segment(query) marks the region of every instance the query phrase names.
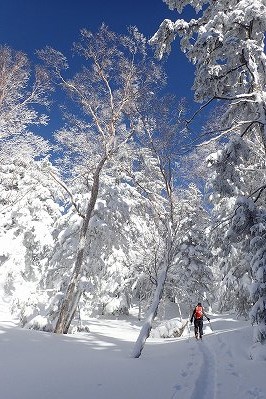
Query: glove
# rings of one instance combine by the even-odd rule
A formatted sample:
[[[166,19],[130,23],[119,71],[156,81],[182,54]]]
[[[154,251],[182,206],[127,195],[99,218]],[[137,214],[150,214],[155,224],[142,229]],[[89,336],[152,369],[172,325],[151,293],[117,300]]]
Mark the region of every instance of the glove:
[[[191,325],[193,321],[193,320],[192,318],[190,321]]]
[[[210,318],[207,318],[208,321],[210,321]]]

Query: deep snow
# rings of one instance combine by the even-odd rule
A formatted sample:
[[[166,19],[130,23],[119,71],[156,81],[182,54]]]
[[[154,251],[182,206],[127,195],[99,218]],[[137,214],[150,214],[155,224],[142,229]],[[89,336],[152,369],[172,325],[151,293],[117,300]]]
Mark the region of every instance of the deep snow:
[[[211,315],[211,322],[214,332],[210,330],[208,323],[205,323],[205,334],[202,342],[194,340],[192,331],[183,337],[167,339],[153,338],[148,339],[140,359],[133,359],[130,355],[140,329],[140,323],[133,317],[127,321],[112,319],[89,319],[90,333],[79,333],[75,335],[58,335],[19,328],[15,321],[11,321],[6,313],[0,312],[0,343],[1,347],[0,378],[0,399],[7,399],[178,399],[266,399],[266,361],[250,360],[249,353],[252,331],[248,322],[237,320],[230,315]]]

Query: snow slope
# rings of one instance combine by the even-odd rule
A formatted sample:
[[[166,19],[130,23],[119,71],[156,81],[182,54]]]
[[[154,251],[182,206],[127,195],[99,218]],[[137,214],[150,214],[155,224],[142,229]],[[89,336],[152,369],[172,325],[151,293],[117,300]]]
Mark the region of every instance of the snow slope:
[[[7,399],[178,399],[266,399],[266,361],[249,360],[249,348],[251,341],[251,329],[248,322],[238,321],[229,315],[211,316],[211,322],[214,332],[206,325],[203,342],[196,341],[192,336],[192,331],[184,337],[172,339],[148,339],[140,359],[132,359],[130,355],[141,326],[133,318],[127,321],[94,319],[89,319],[90,333],[80,333],[70,336],[63,336],[18,328],[16,322],[8,320],[8,315],[1,313],[0,324],[0,399]]]

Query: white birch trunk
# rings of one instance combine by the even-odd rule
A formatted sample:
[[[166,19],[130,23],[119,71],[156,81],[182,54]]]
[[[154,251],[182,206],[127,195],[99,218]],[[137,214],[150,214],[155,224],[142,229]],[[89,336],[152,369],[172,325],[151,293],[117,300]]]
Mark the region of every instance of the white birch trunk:
[[[144,323],[142,327],[138,338],[133,349],[132,356],[134,358],[139,358],[141,354],[146,341],[149,336],[152,327],[152,323],[157,314],[158,308],[163,294],[165,282],[167,277],[167,273],[171,264],[172,258],[172,249],[173,243],[172,230],[172,226],[171,222],[167,219],[166,224],[167,231],[166,236],[166,245],[162,271],[158,279],[157,284],[152,303],[148,311],[148,314]]]
[[[147,316],[145,321],[142,327],[138,338],[133,349],[132,356],[134,358],[139,358],[140,356],[146,341],[149,336],[152,327],[152,323],[157,314],[158,307],[163,293],[165,281],[167,276],[168,265],[166,263],[163,272],[161,272],[155,292],[154,297]]]

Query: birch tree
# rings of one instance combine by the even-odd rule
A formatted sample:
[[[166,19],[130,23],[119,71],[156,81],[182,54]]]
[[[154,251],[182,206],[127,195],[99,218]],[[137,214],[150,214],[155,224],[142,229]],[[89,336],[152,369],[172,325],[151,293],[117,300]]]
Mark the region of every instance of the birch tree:
[[[101,182],[101,174],[112,162],[115,158],[119,163],[119,155],[126,146],[133,140],[139,125],[137,108],[140,101],[157,83],[164,80],[162,72],[153,60],[149,59],[146,50],[146,40],[135,28],[131,28],[128,36],[120,36],[110,31],[106,26],[102,25],[98,32],[94,34],[86,29],[81,30],[81,40],[73,46],[77,54],[83,57],[85,64],[77,74],[71,79],[67,79],[64,75],[68,66],[66,58],[59,52],[51,48],[47,48],[39,52],[40,57],[45,60],[48,67],[53,70],[54,77],[76,103],[83,114],[84,123],[77,122],[81,115],[77,118],[72,117],[72,121],[60,135],[62,141],[68,142],[68,146],[72,147],[72,156],[71,160],[80,161],[80,177],[87,187],[88,198],[84,210],[72,202],[82,221],[76,258],[72,276],[69,282],[61,307],[55,331],[57,333],[66,333],[73,317],[77,303],[76,297],[80,294],[78,288],[84,265],[84,253],[87,242],[87,233],[98,196]],[[78,154],[78,159],[73,158]],[[80,143],[84,143],[81,149]]]
[[[167,97],[159,100],[146,98],[146,108],[147,112],[142,119],[143,129],[146,134],[147,145],[149,146],[153,159],[151,163],[160,177],[161,190],[156,192],[155,190],[151,191],[147,186],[147,194],[152,202],[154,217],[157,221],[158,228],[161,236],[164,238],[161,244],[161,256],[158,261],[160,265],[156,286],[151,304],[149,308],[143,325],[132,352],[132,357],[136,358],[140,357],[146,341],[149,336],[152,327],[152,323],[157,314],[158,308],[162,297],[167,276],[169,269],[173,264],[176,254],[176,246],[175,246],[178,229],[176,222],[178,218],[176,214],[175,201],[175,186],[177,177],[176,170],[176,164],[178,159],[179,147],[182,141],[181,126],[180,120],[185,108],[180,103],[179,112],[174,98]]]
[[[26,132],[30,126],[46,125],[48,122],[48,116],[44,114],[40,114],[36,106],[46,106],[50,103],[48,97],[51,87],[47,72],[39,66],[35,66],[35,74],[32,73],[30,63],[26,55],[21,52],[13,50],[9,47],[5,46],[0,46],[0,139],[4,138],[10,135],[17,134],[21,134]]]

